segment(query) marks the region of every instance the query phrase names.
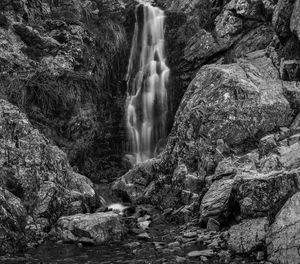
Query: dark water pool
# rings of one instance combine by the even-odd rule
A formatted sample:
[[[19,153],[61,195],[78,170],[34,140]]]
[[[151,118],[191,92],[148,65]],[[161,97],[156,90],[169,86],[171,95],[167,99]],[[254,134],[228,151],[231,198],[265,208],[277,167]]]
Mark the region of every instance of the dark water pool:
[[[174,238],[180,231],[179,227],[162,225],[154,228],[150,228],[149,232],[151,239],[146,241],[136,239],[138,238],[134,235],[127,236],[122,242],[98,246],[83,246],[83,247],[72,244],[60,244],[53,242],[47,242],[37,248],[29,250],[23,255],[13,258],[0,258],[0,263],[7,264],[100,264],[98,263],[105,264],[121,263],[128,264],[169,264],[176,263],[176,256],[183,257],[189,252],[193,250],[200,250],[204,249],[202,244],[196,244],[190,247],[184,248],[180,251],[165,251],[164,249],[168,248],[168,243],[174,242]],[[258,263],[239,259],[233,260],[229,262],[215,257],[207,260],[205,264],[251,264]],[[199,259],[189,260],[181,263],[203,263]],[[137,242],[140,244],[135,247],[130,247],[127,245],[133,242]],[[163,245],[159,250],[157,247],[157,243]]]

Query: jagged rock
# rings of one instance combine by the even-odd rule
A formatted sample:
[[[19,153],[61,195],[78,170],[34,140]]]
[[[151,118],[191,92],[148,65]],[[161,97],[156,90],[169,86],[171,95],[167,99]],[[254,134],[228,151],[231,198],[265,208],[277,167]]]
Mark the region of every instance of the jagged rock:
[[[299,112],[300,106],[300,87],[299,82],[284,82],[283,85],[284,93],[291,106],[292,109],[297,113]]]
[[[280,73],[282,80],[289,81],[300,81],[300,61],[296,60],[284,60],[281,62],[280,69]]]
[[[274,11],[273,17],[272,20],[272,24],[278,36],[281,37],[285,38],[289,36],[290,32],[289,25],[290,27],[290,18],[292,14],[293,10],[293,7],[295,0],[279,0]]]
[[[259,146],[259,152],[261,156],[267,155],[269,153],[277,147],[277,144],[275,139],[275,135],[271,134],[272,135],[268,135],[260,139]]]
[[[210,218],[213,218],[217,220],[222,223],[225,220],[229,213],[229,203],[233,186],[234,180],[230,179],[226,180],[215,181],[210,187],[208,191],[204,196],[201,203],[200,212],[200,216],[201,220],[206,221]]]
[[[191,37],[188,41],[186,46],[184,50],[184,59],[189,62],[192,63],[196,63],[199,65],[204,62],[208,59],[213,55],[224,50],[228,49],[232,43],[232,42],[228,41],[224,41],[221,39],[216,39],[213,35],[213,34],[203,29],[200,29],[198,33]]]
[[[281,209],[279,213],[276,215],[274,223],[271,226],[268,234],[267,235],[267,246],[268,260],[275,263],[284,264],[295,264],[299,263],[300,255],[299,250],[300,232],[300,193],[298,192],[291,197],[285,204]]]
[[[259,168],[259,172],[267,174],[273,171],[280,170],[282,167],[279,161],[279,155],[275,154],[270,154],[270,155],[263,157],[260,161]]]
[[[264,6],[262,1],[252,0],[249,1],[245,0],[232,0],[227,4],[226,9],[230,10],[234,10],[236,14],[249,19],[263,20],[265,16],[264,17],[263,8]]]
[[[184,181],[184,190],[187,190],[193,193],[195,193],[197,194],[201,192],[204,187],[204,182],[203,178],[199,177],[200,176],[193,175],[187,174]]]
[[[4,188],[0,187],[0,230],[1,228],[0,237],[0,256],[8,253],[12,254],[19,250],[23,249],[26,245],[24,235],[26,223],[27,212],[22,203],[20,199]]]
[[[268,231],[269,223],[268,219],[266,218],[260,218],[243,220],[240,224],[234,225],[230,228],[228,232],[229,234],[229,238],[227,242],[229,249],[235,252],[244,254],[246,253],[250,253],[254,250],[263,249],[265,242],[267,231]]]
[[[220,229],[220,223],[216,220],[212,218],[209,218],[207,224],[207,230],[210,231],[219,231]]]
[[[154,180],[159,160],[155,159],[151,159],[141,164],[136,165],[133,169],[123,176],[115,181],[112,187],[112,190],[122,197],[128,200],[128,199],[132,202],[142,201],[144,197],[144,192],[147,186]]]
[[[278,150],[280,154],[279,160],[281,164],[284,168],[288,170],[293,169],[299,168],[300,166],[300,145],[298,142],[288,147],[283,146],[278,149]]]
[[[265,10],[266,13],[265,14],[267,20],[272,19],[272,16],[275,9],[276,5],[277,2],[273,0],[262,0]]]
[[[24,42],[29,46],[47,50],[47,51],[51,51],[51,49],[54,49],[59,47],[60,45],[57,41],[50,37],[42,37],[37,30],[35,30],[32,28],[23,24],[14,24],[13,27],[18,35],[19,35]]]
[[[116,214],[111,212],[105,213],[81,214],[61,217],[57,222],[55,229],[55,234],[56,238],[63,240],[65,242],[79,242],[95,244],[102,244],[111,241],[120,241],[124,232],[124,228],[121,222],[120,216]]]
[[[216,19],[216,28],[215,26],[217,36],[226,40],[227,40],[231,39],[233,35],[236,35],[240,33],[243,27],[243,20],[239,17],[235,16],[234,13],[229,10],[225,9]]]
[[[228,177],[229,176],[233,177],[236,175],[237,171],[237,167],[234,163],[232,159],[233,158],[226,158],[219,162],[216,168],[214,178],[213,176],[213,180],[218,180],[224,177]]]
[[[242,57],[251,52],[258,50],[267,48],[273,40],[274,37],[276,33],[275,32],[273,28],[273,27],[265,25],[261,25],[252,30],[246,34],[239,40],[235,44],[230,52],[232,57]]]
[[[298,0],[296,0],[293,11],[290,21],[290,27],[291,31],[297,35],[299,40],[300,40],[300,1]]]
[[[251,172],[245,172],[242,174],[236,176],[234,190],[234,200],[238,203],[242,217],[248,218],[251,217],[258,217],[276,214],[287,199],[298,191],[298,174],[296,171],[286,172],[287,171],[272,172],[268,174],[261,174],[255,171]]]

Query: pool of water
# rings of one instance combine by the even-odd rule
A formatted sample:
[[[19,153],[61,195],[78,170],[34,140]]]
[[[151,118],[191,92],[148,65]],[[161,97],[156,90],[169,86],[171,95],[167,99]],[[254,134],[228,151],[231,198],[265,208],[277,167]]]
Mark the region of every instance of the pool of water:
[[[192,246],[183,248],[181,251],[165,251],[164,249],[168,248],[167,243],[174,242],[174,238],[181,231],[179,226],[160,225],[160,226],[151,227],[148,233],[152,238],[148,240],[138,240],[136,236],[132,234],[127,236],[122,242],[109,244],[105,245],[95,246],[68,244],[62,244],[49,241],[37,248],[28,250],[26,253],[13,258],[0,258],[0,264],[100,264],[111,264],[115,263],[134,264],[169,264],[176,263],[176,256],[184,257],[189,252],[195,250],[201,250],[205,248],[202,243],[197,243]],[[238,258],[229,262],[223,259],[215,257],[209,259],[205,264],[226,264],[230,263],[235,264],[254,264],[259,262],[253,262]],[[204,263],[197,259],[191,259],[182,263]],[[127,245],[133,242],[137,242],[140,244],[134,248]],[[159,250],[157,247],[157,242],[163,246]]]

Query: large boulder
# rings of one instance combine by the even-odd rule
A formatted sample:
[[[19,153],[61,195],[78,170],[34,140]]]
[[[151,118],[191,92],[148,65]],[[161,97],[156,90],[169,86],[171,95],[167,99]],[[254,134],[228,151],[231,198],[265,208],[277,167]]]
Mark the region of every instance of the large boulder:
[[[288,200],[277,215],[274,222],[270,228],[270,230],[267,236],[267,246],[268,260],[274,263],[283,264],[298,264],[300,259],[299,247],[300,235],[300,193],[298,192]]]
[[[245,172],[235,177],[235,185],[234,198],[239,206],[241,215],[245,218],[254,217],[267,216],[269,215],[274,216],[283,205],[286,200],[298,191],[298,173],[295,171],[288,172],[284,171],[277,171],[265,174],[254,171],[252,172]]]
[[[225,221],[228,216],[230,212],[229,210],[230,200],[232,193],[232,191],[234,180],[230,179],[228,180],[224,180],[216,181],[211,185],[209,190],[204,196],[201,203],[200,212],[200,217],[202,221],[206,221],[210,218],[214,218],[220,222]]]
[[[229,249],[236,253],[243,254],[250,253],[255,250],[264,249],[265,242],[269,224],[267,217],[263,218],[260,218],[243,220],[240,224],[234,225],[228,230],[229,236],[228,241],[227,241]]]
[[[124,228],[122,224],[121,219],[119,215],[112,212],[106,213],[80,214],[69,216],[64,216],[59,219],[55,228],[55,235],[57,239],[60,239],[66,242],[80,242],[92,244],[101,244],[112,241],[120,241],[124,232]]]
[[[167,162],[176,164],[179,158],[191,169],[196,169],[200,161],[205,161],[207,171],[211,169],[209,159],[216,157],[214,153],[218,140],[222,139],[229,147],[239,146],[248,140],[252,140],[280,127],[289,125],[291,111],[290,106],[284,95],[282,82],[279,78],[277,70],[271,60],[263,50],[248,54],[247,59],[241,59],[236,63],[225,65],[206,65],[199,71],[186,92],[176,115],[175,120],[163,158]]]

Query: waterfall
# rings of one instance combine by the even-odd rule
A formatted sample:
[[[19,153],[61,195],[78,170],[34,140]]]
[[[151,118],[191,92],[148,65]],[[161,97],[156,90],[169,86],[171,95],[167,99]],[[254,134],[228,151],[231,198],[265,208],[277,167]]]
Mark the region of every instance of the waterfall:
[[[168,81],[170,71],[166,64],[166,60],[164,52],[164,24],[165,16],[163,11],[157,7],[153,7],[148,3],[142,3],[136,6],[135,14],[136,20],[127,75],[127,96],[126,107],[128,136],[130,141],[131,151],[134,156],[133,161],[134,164],[142,162],[153,157],[155,148],[159,140],[165,137],[167,108],[167,92],[166,85]]]

